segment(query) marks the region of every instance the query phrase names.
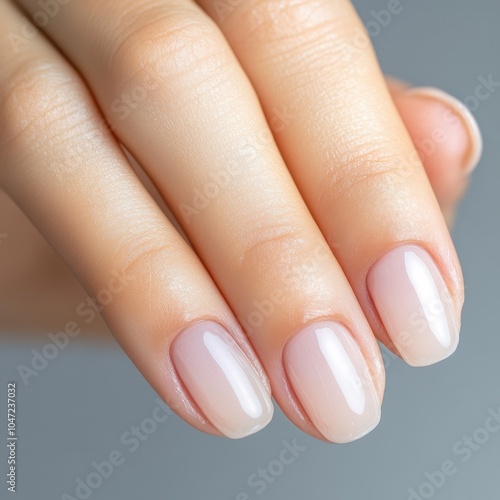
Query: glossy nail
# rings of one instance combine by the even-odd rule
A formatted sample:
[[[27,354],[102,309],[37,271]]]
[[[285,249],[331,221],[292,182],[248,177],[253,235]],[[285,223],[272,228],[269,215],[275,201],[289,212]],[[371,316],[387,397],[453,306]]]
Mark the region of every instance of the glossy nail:
[[[273,405],[268,392],[246,356],[226,330],[220,324],[210,321],[204,321],[188,327],[179,334],[172,344],[171,356],[176,371],[192,397],[205,415],[222,434],[235,439],[244,437],[259,431],[269,423],[273,415]]]
[[[459,320],[456,316],[454,305],[446,284],[434,261],[427,251],[416,245],[404,245],[391,250],[375,263],[368,274],[367,283],[370,295],[389,335],[405,361],[412,366],[426,366],[442,360],[451,355],[456,349],[459,337]]]
[[[335,443],[345,443],[358,439],[372,430],[379,422],[381,413],[379,400],[365,360],[356,342],[346,328],[338,323],[330,321],[321,321],[307,326],[289,340],[283,352],[283,361],[286,373],[296,394],[313,423],[325,438]]]

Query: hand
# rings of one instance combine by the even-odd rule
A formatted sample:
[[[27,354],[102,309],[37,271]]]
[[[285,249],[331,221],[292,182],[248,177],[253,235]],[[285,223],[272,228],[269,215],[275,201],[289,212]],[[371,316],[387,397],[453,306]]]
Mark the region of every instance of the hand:
[[[409,92],[391,83],[392,99],[358,20],[348,1],[284,5],[271,1],[235,6],[221,18],[218,3],[200,2],[209,15],[193,4],[145,1],[124,3],[88,1],[59,4],[40,34],[16,45],[9,33],[31,33],[19,12],[8,3],[0,7],[0,31],[2,36],[0,93],[2,170],[0,184],[62,255],[97,304],[115,337],[153,387],[182,418],[202,431],[241,438],[264,427],[273,415],[266,372],[278,404],[295,424],[316,437],[337,442],[353,441],[373,428],[379,420],[384,381],[383,366],[375,337],[416,367],[433,363],[451,354],[457,345],[463,290],[460,267],[431,184],[449,220],[479,151],[478,131],[468,113],[442,97],[419,91]],[[167,203],[193,246],[189,246],[163,213]],[[41,23],[40,6],[33,0],[17,2]],[[83,325],[93,310],[88,306],[75,312]],[[80,72],[78,74],[48,42],[45,34]],[[150,178],[159,191],[153,198],[145,187]],[[420,149],[427,176],[407,132]],[[422,140],[430,139],[432,153],[427,155]]]

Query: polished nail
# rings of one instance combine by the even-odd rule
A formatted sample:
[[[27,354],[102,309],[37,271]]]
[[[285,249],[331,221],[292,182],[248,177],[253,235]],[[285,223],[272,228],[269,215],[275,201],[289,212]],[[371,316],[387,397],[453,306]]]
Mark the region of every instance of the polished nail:
[[[463,161],[462,169],[465,174],[470,174],[478,164],[481,157],[483,146],[482,138],[479,126],[473,114],[465,104],[453,96],[439,89],[432,87],[415,87],[405,91],[406,95],[413,95],[437,101],[448,108],[450,112],[458,118],[457,122],[464,128],[468,138],[468,146]],[[453,119],[446,117],[449,126],[453,124]]]
[[[171,355],[174,366],[180,378],[194,400],[208,419],[222,434],[235,439],[244,437],[263,429],[270,421],[273,414],[273,405],[268,392],[247,357],[226,330],[220,325],[212,321],[204,321],[188,327],[179,334],[172,344]]]
[[[405,361],[412,366],[426,366],[440,361],[448,357],[456,350],[459,336],[459,320],[456,316],[454,305],[446,284],[434,261],[427,251],[416,245],[404,245],[391,250],[375,263],[368,274],[367,283],[369,292],[381,319],[389,335]]]
[[[286,373],[297,396],[313,423],[322,435],[331,442],[346,443],[360,438],[375,428],[380,419],[380,405],[368,367],[356,342],[346,328],[337,322],[322,321],[308,325],[290,339],[284,349],[283,360]]]

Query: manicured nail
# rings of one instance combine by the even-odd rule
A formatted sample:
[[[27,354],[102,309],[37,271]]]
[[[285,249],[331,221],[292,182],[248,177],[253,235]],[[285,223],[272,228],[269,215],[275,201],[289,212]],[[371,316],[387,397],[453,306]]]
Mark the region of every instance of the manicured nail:
[[[445,359],[456,350],[459,337],[459,320],[456,316],[454,304],[445,282],[429,253],[417,245],[405,245],[392,249],[373,265],[368,275],[367,282],[369,292],[385,327],[389,335],[405,361],[412,366],[427,366]]]
[[[286,373],[296,394],[313,423],[322,435],[331,442],[346,443],[362,437],[375,428],[379,421],[381,412],[379,400],[365,360],[356,342],[345,327],[338,323],[330,321],[322,321],[307,326],[290,339],[284,349],[283,360]]]
[[[463,162],[463,169],[464,173],[468,174],[472,172],[478,164],[481,157],[483,146],[482,138],[479,126],[475,118],[467,106],[458,99],[439,89],[431,87],[417,87],[406,90],[406,95],[416,95],[438,101],[447,107],[452,113],[458,117],[467,134],[469,140],[469,144]],[[449,120],[450,125],[454,122]]]
[[[205,415],[218,430],[227,437],[235,439],[246,437],[264,428],[273,417],[273,405],[267,390],[248,359],[227,331],[220,324],[210,321],[204,321],[188,327],[179,334],[172,344],[171,356],[176,371],[192,397]]]

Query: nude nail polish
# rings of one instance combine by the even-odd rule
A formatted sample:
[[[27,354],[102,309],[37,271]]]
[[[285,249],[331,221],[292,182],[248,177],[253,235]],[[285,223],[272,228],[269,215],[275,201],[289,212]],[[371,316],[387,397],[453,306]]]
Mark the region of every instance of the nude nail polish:
[[[322,321],[308,325],[290,339],[284,349],[283,360],[285,371],[296,394],[313,423],[322,435],[331,442],[345,443],[358,439],[372,430],[380,420],[381,411],[378,397],[365,360],[355,340],[343,325],[332,321]]]
[[[172,361],[179,376],[192,397],[205,415],[218,430],[227,437],[235,439],[242,438],[259,431],[269,423],[273,415],[273,405],[267,390],[248,359],[227,331],[219,324],[212,321],[204,321],[190,326],[181,332],[172,343],[171,352]]]
[[[445,282],[434,261],[427,251],[416,245],[403,245],[389,251],[372,266],[367,278],[368,289],[380,317],[389,335],[405,361],[412,366],[427,366],[445,359],[455,351],[458,346],[460,321],[456,316],[454,304]]]

